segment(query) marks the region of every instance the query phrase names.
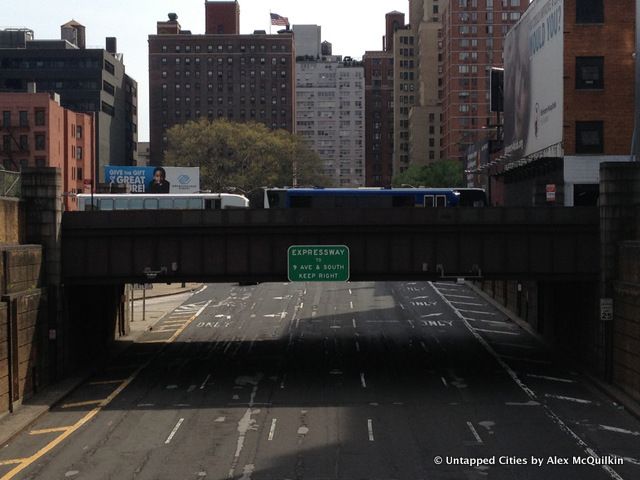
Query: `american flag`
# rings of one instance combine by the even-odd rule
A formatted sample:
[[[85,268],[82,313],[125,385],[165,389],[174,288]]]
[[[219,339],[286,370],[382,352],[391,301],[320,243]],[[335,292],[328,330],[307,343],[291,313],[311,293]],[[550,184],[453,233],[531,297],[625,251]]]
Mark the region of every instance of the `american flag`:
[[[275,13],[270,13],[271,21],[271,25],[283,26],[287,26],[289,25],[289,21],[287,17],[283,17]]]

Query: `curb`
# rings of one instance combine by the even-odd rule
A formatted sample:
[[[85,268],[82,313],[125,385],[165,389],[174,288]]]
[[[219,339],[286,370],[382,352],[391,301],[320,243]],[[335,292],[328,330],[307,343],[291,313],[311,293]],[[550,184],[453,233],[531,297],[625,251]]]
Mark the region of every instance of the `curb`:
[[[640,419],[640,403],[632,397],[617,387],[608,383],[597,377],[587,370],[581,365],[577,363],[576,359],[565,352],[560,351],[537,332],[533,328],[530,324],[498,302],[488,294],[468,280],[466,284],[486,301],[499,310],[521,328],[529,333],[540,343],[551,350],[555,354],[559,356],[563,361],[569,364],[583,376],[587,379],[602,393],[614,400],[633,416]]]

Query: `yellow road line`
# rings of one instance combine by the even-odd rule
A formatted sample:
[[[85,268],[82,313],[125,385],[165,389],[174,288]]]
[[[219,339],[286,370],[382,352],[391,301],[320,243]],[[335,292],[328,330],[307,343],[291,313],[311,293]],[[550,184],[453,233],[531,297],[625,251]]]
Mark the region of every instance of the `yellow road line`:
[[[119,379],[115,380],[111,380],[97,381],[89,382],[88,385],[103,385],[116,384],[120,383],[124,381],[124,379]]]
[[[63,427],[59,427],[44,429],[37,430],[33,430],[28,433],[31,435],[36,435],[52,433],[57,432],[63,432],[72,427],[70,426],[67,426]]]
[[[0,480],[9,480],[15,477],[19,473],[48,453],[96,416],[99,412],[119,395],[139,374],[143,370],[150,364],[155,357],[154,356],[138,368],[126,379],[106,398],[77,422],[66,430],[59,436],[46,445],[31,456],[21,459],[17,459],[6,464],[13,464],[18,463],[15,467],[0,478]],[[210,300],[196,313],[190,319],[179,331],[166,342],[168,344],[174,341],[177,336],[184,331],[191,322],[198,317],[211,302]]]
[[[99,399],[97,400],[90,400],[86,401],[78,402],[64,404],[60,407],[64,409],[71,408],[81,407],[93,405],[101,403],[104,399]]]
[[[0,466],[7,465],[9,465],[18,464],[23,462],[27,459],[23,458],[18,458],[20,459],[13,459],[0,461]]]

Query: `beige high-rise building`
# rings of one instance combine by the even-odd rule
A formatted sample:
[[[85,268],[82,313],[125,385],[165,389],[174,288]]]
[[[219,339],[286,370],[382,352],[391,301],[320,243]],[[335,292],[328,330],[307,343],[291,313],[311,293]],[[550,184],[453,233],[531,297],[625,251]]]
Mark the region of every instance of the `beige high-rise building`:
[[[394,70],[393,99],[394,110],[393,175],[395,176],[405,171],[409,166],[410,137],[409,139],[409,112],[415,104],[418,96],[417,85],[417,54],[418,48],[416,34],[409,24],[395,31],[393,45]]]

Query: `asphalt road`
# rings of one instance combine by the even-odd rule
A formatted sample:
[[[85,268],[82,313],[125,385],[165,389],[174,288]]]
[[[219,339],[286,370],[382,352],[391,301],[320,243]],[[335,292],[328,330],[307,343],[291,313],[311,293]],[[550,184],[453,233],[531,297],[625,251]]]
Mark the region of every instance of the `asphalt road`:
[[[276,480],[561,479],[640,479],[640,423],[467,287],[450,283],[374,283],[342,284],[266,284],[254,286],[211,285],[190,298],[129,348],[113,365],[90,380],[0,451],[0,479],[155,479]]]

